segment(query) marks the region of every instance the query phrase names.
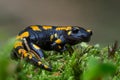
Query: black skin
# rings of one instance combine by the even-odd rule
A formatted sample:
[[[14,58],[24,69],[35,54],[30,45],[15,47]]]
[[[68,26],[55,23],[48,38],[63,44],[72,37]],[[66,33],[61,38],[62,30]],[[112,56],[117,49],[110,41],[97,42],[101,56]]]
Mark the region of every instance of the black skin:
[[[43,27],[45,26],[35,25],[34,29],[30,26],[25,29],[19,33],[20,34],[16,37],[20,36],[22,38],[17,38],[16,41],[20,41],[17,43],[22,43],[22,45],[18,44],[17,46],[16,44],[14,45],[18,47],[14,47],[12,54],[12,58],[19,58],[23,57],[24,58],[29,62],[33,64],[38,67],[40,67],[46,70],[51,71],[52,69],[52,68],[46,65],[42,64],[42,61],[41,63],[40,58],[44,58],[44,54],[42,50],[44,50],[48,51],[52,50],[60,52],[62,52],[66,50],[69,50],[67,46],[65,45],[72,45],[70,46],[77,44],[81,42],[89,42],[90,40],[91,34],[92,36],[92,31],[88,30],[86,30],[83,28],[76,26],[66,26],[62,27],[64,26],[59,27],[61,29],[57,29],[58,27],[56,26],[46,26],[46,28]],[[37,59],[37,57],[32,55],[32,58],[31,55],[29,53],[30,50],[31,52],[31,50],[35,52],[35,55],[39,56],[38,57]],[[30,35],[25,34],[24,36],[23,34],[26,32]],[[72,50],[73,50],[72,47],[68,47]],[[26,40],[27,44],[25,42]],[[25,46],[27,45],[28,47]],[[36,28],[37,26],[37,30]],[[21,36],[22,34],[23,36]],[[70,50],[69,52],[71,52]],[[29,49],[28,48],[29,46]],[[28,56],[25,56],[26,55]]]

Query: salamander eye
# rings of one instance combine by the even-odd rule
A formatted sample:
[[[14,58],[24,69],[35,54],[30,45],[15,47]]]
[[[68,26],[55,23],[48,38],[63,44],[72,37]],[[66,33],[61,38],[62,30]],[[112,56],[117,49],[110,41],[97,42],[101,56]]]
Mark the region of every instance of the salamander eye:
[[[73,29],[72,32],[74,33],[78,33],[79,29]]]

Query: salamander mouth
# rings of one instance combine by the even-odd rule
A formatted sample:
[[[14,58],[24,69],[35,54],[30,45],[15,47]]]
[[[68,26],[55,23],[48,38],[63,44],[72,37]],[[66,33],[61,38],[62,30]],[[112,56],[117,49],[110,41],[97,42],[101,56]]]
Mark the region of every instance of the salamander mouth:
[[[71,38],[67,39],[68,41],[67,42],[72,45],[74,45],[78,43],[85,42],[89,42],[90,41],[89,37],[88,39],[78,38]]]
[[[90,36],[77,36],[79,37],[75,39],[78,40],[82,42],[89,42],[90,40]]]
[[[85,42],[89,42],[90,40],[90,36],[88,37],[83,37],[79,36],[79,37],[74,38],[76,37],[66,37],[67,42],[72,45],[74,45],[78,43]]]
[[[84,42],[89,42],[90,40],[90,38],[86,38],[88,39],[84,39]]]

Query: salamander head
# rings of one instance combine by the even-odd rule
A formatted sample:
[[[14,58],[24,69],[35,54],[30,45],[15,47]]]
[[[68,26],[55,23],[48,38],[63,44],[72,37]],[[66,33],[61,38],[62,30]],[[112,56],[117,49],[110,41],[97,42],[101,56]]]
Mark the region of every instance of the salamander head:
[[[68,43],[72,45],[73,43],[73,45],[78,43],[81,42],[89,42],[92,35],[92,31],[90,30],[85,30],[84,28],[78,27],[73,27],[71,31],[68,31]]]

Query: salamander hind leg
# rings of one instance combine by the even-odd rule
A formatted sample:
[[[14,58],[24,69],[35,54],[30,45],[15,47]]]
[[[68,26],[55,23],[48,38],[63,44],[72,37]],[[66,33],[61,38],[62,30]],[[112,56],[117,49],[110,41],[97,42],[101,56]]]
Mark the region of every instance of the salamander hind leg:
[[[52,68],[44,64],[43,65],[41,61],[36,59],[36,58],[31,55],[30,54],[27,58],[26,56],[26,60],[32,64],[43,69],[47,70],[48,71],[52,71]]]
[[[24,59],[29,63],[33,64],[33,65],[41,68],[49,71],[52,71],[52,68],[46,65],[42,64],[42,62],[37,58],[31,54],[26,50],[24,48],[22,44],[21,46],[22,42],[20,41],[21,42],[17,42],[14,48],[14,51],[16,51],[11,54],[12,58],[16,59],[20,59],[23,58]]]
[[[52,68],[44,64],[42,64],[41,59],[42,58],[44,58],[43,52],[40,47],[36,45],[31,42],[29,42],[30,50],[31,55],[29,55],[28,59],[27,57],[27,61],[28,61],[36,66],[40,67],[46,70],[51,71],[52,69]]]
[[[53,69],[50,67],[49,66],[42,64],[42,62],[34,56],[29,53],[29,51],[25,47],[23,39],[25,38],[27,40],[27,38],[29,38],[29,32],[23,32],[22,34],[19,35],[19,36],[18,35],[15,44],[14,45],[13,51],[11,55],[13,59],[20,59],[22,58],[25,60],[29,63],[33,64],[34,65],[38,67],[50,71]],[[27,41],[28,42],[28,41]],[[29,43],[28,43],[29,44]],[[29,45],[28,46],[29,46]]]

